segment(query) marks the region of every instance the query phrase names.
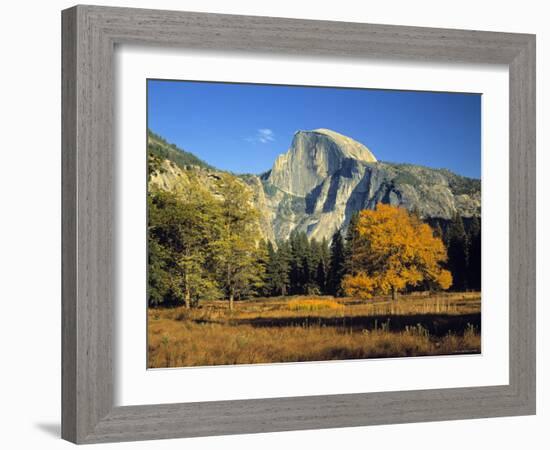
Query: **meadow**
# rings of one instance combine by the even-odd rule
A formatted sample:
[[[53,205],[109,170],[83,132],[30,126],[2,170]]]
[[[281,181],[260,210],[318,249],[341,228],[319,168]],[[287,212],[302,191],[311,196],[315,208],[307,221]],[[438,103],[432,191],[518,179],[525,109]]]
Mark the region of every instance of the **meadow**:
[[[153,368],[334,360],[481,353],[481,300],[480,293],[415,293],[399,296],[395,301],[388,297],[378,297],[368,300],[352,298],[335,298],[328,296],[304,296],[257,298],[235,302],[234,309],[229,311],[227,300],[201,301],[199,307],[188,309],[184,307],[148,309],[148,367]]]

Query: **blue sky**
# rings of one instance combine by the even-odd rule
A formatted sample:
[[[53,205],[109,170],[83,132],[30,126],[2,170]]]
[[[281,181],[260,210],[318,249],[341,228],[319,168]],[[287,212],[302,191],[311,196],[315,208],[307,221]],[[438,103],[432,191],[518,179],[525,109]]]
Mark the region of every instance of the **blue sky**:
[[[148,80],[148,128],[180,147],[193,153],[215,167],[237,173],[260,173],[270,169],[276,156],[287,151],[295,131],[328,128],[351,137],[367,146],[379,160],[418,164],[436,168],[447,168],[458,174],[479,178],[481,151],[481,95],[469,94],[282,86],[157,80]]]

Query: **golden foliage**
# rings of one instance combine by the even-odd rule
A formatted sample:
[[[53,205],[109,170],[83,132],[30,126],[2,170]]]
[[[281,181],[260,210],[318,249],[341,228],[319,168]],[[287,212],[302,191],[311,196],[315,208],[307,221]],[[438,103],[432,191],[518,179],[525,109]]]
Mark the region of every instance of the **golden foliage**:
[[[342,286],[345,293],[349,296],[353,297],[366,298],[370,298],[372,297],[376,287],[376,283],[374,279],[368,276],[363,272],[360,272],[355,275],[346,275],[342,282]]]
[[[435,236],[431,227],[423,222],[414,214],[409,214],[406,209],[378,203],[376,210],[364,210],[360,212],[357,224],[357,236],[351,254],[352,262],[355,272],[346,276],[343,281],[343,289],[346,295],[368,298],[378,294],[394,294],[410,286],[416,286],[423,282],[427,283],[430,287],[448,289],[452,283],[452,275],[440,266],[447,260],[446,249],[441,239]]]
[[[446,270],[441,270],[441,271],[437,277],[437,282],[441,288],[445,290],[450,288],[452,284],[453,280],[450,271]]]

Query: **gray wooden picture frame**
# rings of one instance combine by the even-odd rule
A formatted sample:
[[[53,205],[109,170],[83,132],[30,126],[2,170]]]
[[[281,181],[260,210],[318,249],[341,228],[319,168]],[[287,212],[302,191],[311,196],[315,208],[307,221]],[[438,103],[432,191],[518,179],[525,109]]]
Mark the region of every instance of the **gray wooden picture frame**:
[[[62,438],[78,443],[87,443],[264,432],[535,414],[535,35],[257,17],[89,6],[77,6],[62,12]],[[510,174],[509,385],[496,386],[316,396],[135,406],[114,406],[113,385],[114,241],[114,170],[113,56],[116,45],[129,43],[185,48],[355,58],[381,58],[508,65],[509,71],[509,114]]]

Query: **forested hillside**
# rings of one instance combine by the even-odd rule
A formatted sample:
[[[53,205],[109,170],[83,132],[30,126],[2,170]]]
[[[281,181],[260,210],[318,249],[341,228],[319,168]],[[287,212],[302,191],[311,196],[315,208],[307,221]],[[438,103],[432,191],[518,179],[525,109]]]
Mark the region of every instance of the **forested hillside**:
[[[149,130],[148,132],[148,152],[149,156],[155,156],[161,159],[166,159],[171,161],[181,168],[184,168],[188,166],[195,166],[207,169],[214,169],[214,168],[191,153],[177,147],[176,145],[168,143],[165,139]]]

